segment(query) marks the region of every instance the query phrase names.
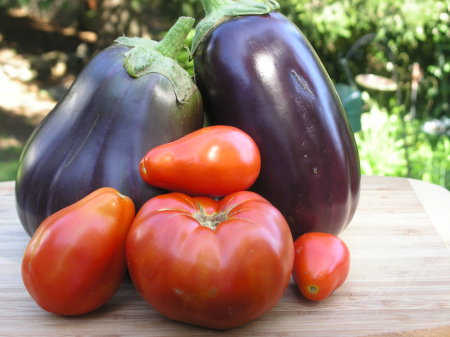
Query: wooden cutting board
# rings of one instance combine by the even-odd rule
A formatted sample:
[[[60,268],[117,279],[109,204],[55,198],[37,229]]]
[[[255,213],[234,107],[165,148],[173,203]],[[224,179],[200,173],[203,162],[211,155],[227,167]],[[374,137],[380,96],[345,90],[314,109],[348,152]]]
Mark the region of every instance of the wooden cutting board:
[[[328,299],[317,304],[301,298],[292,281],[278,305],[258,319],[240,328],[227,331],[215,331],[174,322],[161,316],[141,299],[129,280],[124,282],[116,296],[104,307],[90,314],[80,317],[59,317],[43,311],[35,304],[22,285],[20,267],[23,251],[29,239],[19,223],[14,206],[14,186],[12,182],[0,183],[0,336],[60,336],[64,335],[115,336],[214,336],[218,335],[241,336],[284,336],[333,337],[370,336],[378,334],[385,336],[450,336],[450,328],[441,326],[450,325],[450,250],[446,246],[449,231],[450,192],[432,185],[426,186],[407,179],[380,177],[363,177],[361,198],[355,218],[341,236],[348,244],[352,257],[350,274],[345,284]],[[428,191],[419,195],[421,189]]]

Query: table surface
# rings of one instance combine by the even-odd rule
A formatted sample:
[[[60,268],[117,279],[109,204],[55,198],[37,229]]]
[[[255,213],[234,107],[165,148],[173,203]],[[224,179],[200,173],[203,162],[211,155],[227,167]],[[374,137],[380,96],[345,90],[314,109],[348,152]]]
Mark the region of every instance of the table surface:
[[[361,199],[356,213],[349,227],[340,235],[348,244],[352,257],[350,274],[346,282],[327,300],[316,303],[301,298],[292,280],[282,299],[270,312],[240,328],[226,331],[215,331],[179,323],[164,318],[142,300],[129,280],[124,281],[117,294],[101,309],[80,317],[60,317],[41,310],[28,295],[21,282],[20,265],[24,250],[29,238],[22,229],[16,214],[14,203],[14,182],[0,182],[0,336],[59,336],[63,335],[116,336],[121,335],[140,336],[212,336],[219,335],[242,336],[307,336],[312,337],[393,336],[450,336],[450,192],[441,187],[411,179],[387,177],[363,176],[362,181]]]

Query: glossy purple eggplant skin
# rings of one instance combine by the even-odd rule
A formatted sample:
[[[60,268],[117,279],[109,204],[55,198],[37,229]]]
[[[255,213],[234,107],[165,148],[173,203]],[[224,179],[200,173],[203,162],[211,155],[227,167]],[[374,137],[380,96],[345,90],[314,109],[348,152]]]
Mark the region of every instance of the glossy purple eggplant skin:
[[[177,102],[171,82],[165,76],[155,73],[151,73],[138,78],[131,78],[123,68],[124,53],[128,48],[116,45],[108,48],[98,54],[82,71],[64,97],[35,130],[28,141],[21,158],[16,183],[16,206],[20,220],[27,233],[32,235],[41,222],[52,213],[75,202],[96,189],[105,186],[113,187],[133,200],[137,209],[147,200],[166,191],[149,186],[140,178],[138,166],[141,158],[153,147],[179,138],[203,126],[203,111],[201,97],[197,89],[187,104],[181,104]]]
[[[306,232],[317,231],[337,234],[345,228],[352,218],[358,203],[360,190],[360,173],[358,153],[353,135],[341,104],[329,77],[315,52],[299,29],[280,13],[273,12],[266,15],[240,16],[228,20],[214,28],[200,44],[194,55],[194,62],[197,84],[202,94],[207,117],[211,124],[222,124],[235,126],[248,133],[258,145],[262,160],[262,166],[259,178],[251,189],[265,197],[281,211],[289,223],[294,239]]]

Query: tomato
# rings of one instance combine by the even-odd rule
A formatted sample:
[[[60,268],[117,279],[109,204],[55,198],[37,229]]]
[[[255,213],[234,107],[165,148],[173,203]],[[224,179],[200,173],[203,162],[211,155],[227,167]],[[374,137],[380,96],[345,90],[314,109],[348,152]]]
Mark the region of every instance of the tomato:
[[[108,301],[117,291],[126,271],[125,248],[126,236],[135,214],[134,205],[130,198],[122,195],[112,188],[105,187],[95,191],[79,201],[53,214],[44,220],[37,230],[26,248],[22,263],[22,276],[25,287],[37,304],[45,310],[56,314],[69,316],[85,314],[99,307]]]
[[[324,300],[328,297],[338,288],[344,283],[348,275],[350,266],[350,254],[347,245],[338,237],[329,233],[310,232],[299,237],[294,243],[295,253],[293,272],[293,276],[302,295],[308,299],[318,301]]]
[[[134,220],[127,239],[126,250],[129,273],[137,289],[148,303],[163,315],[178,321],[216,329],[225,329],[239,326],[256,318],[271,309],[278,301],[287,286],[291,276],[294,254],[292,237],[288,226],[282,214],[266,200],[254,192],[243,191],[227,196],[219,201],[204,197],[192,197],[179,193],[172,193],[158,196],[148,201],[141,209]]]
[[[249,188],[254,182],[259,174],[261,163],[259,151],[253,139],[241,130],[234,127],[220,125],[207,127],[193,132],[173,142],[161,145],[151,150],[145,155],[140,164],[140,174],[144,181],[151,185],[172,191],[195,195],[223,196]]]

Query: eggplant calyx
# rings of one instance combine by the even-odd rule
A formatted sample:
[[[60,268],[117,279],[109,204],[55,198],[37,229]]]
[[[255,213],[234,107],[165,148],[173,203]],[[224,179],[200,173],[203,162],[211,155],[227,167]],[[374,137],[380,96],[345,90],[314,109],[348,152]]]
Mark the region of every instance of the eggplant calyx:
[[[145,41],[150,41],[156,45],[158,42],[144,38],[136,37],[131,37],[121,36],[116,39],[115,42],[121,45],[125,46],[129,48],[133,48]]]
[[[131,49],[124,54],[125,58],[123,66],[130,76],[137,78],[150,73],[158,73],[166,77],[171,83],[174,89],[177,101],[185,104],[197,89],[188,72],[178,64],[177,59],[180,52],[184,47],[184,42],[194,24],[195,19],[188,17],[180,17],[159,43],[153,40],[136,37],[131,38],[127,37],[119,37],[114,41]]]
[[[263,15],[279,9],[280,7],[276,0],[238,0],[240,1],[232,0],[202,0],[202,4],[205,11],[205,17],[197,24],[196,33],[192,42],[191,53],[193,56],[198,46],[205,38],[212,29],[227,20],[231,17],[247,15]]]

